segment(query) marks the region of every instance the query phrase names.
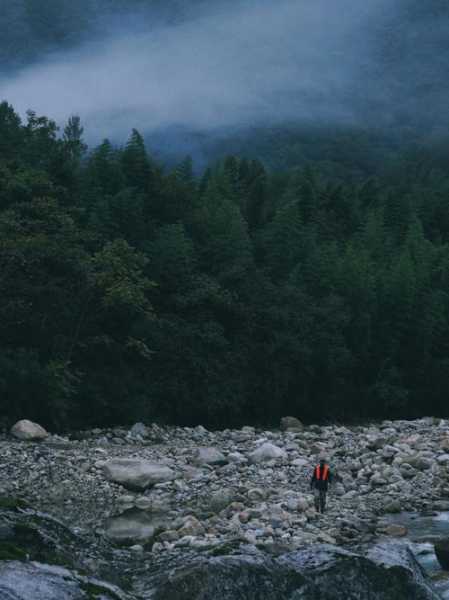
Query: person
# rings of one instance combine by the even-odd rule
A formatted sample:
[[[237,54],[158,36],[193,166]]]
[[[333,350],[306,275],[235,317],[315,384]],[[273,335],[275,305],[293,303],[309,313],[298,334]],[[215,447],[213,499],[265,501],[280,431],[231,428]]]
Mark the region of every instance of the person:
[[[311,481],[311,489],[314,491],[315,507],[318,512],[324,513],[326,506],[326,498],[329,485],[332,481],[333,475],[328,464],[324,458],[322,458],[319,463],[314,469]]]

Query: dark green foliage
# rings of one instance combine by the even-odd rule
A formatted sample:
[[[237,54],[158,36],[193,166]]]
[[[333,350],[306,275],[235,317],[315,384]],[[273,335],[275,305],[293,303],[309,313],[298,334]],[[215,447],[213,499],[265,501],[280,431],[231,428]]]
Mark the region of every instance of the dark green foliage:
[[[319,163],[270,174],[261,163],[231,155],[197,178],[190,157],[165,174],[148,154],[142,137],[135,129],[123,150],[106,141],[86,155],[80,120],[72,116],[61,135],[52,120],[31,113],[23,124],[8,104],[0,104],[0,395],[5,419],[31,418],[57,428],[158,419],[179,423],[224,426],[248,422],[271,423],[286,413],[319,420],[445,414],[449,366],[449,178],[442,169],[443,143],[433,152],[405,152],[384,164],[384,177],[338,179]],[[341,148],[342,157],[355,152],[352,140],[350,148]]]

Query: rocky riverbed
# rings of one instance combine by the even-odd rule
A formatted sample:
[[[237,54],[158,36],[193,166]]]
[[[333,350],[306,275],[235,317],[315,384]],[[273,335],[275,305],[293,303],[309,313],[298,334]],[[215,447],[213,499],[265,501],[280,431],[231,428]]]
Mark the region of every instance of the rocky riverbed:
[[[244,547],[246,555],[261,551],[271,555],[300,552],[311,545],[341,546],[344,552],[359,545],[394,542],[408,534],[404,523],[384,518],[402,511],[417,513],[449,510],[449,420],[427,418],[414,421],[389,421],[367,426],[303,426],[294,419],[286,419],[278,431],[262,431],[252,427],[216,432],[208,431],[202,427],[184,428],[136,425],[130,429],[93,430],[65,436],[50,435],[37,442],[19,440],[9,434],[0,435],[0,496],[21,498],[35,511],[48,513],[70,528],[91,550],[79,553],[83,568],[121,585],[126,577],[128,587],[136,597],[150,597],[159,576],[173,566],[189,564],[198,557],[232,554],[236,548]],[[313,466],[322,454],[330,461],[336,476],[329,497],[329,509],[325,515],[315,514],[309,481]]]

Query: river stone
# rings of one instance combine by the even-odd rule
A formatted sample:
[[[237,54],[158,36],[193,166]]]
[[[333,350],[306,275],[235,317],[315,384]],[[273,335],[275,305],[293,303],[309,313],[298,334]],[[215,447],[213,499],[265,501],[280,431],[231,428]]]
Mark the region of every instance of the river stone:
[[[247,458],[242,454],[240,452],[236,451],[237,452],[232,452],[228,454],[227,458],[231,463],[240,464],[244,464],[248,462]]]
[[[424,576],[410,551],[404,546],[396,547],[392,544],[373,549],[364,555],[355,554],[337,547],[325,544],[307,545],[298,551],[275,558],[261,554],[251,554],[210,558],[171,573],[155,592],[154,600],[225,600],[310,600],[316,598],[323,600],[343,600],[368,598],[372,600],[438,600],[438,596]]]
[[[112,518],[107,521],[105,531],[106,537],[111,541],[119,545],[149,544],[164,526],[165,521],[162,515],[154,515],[134,509],[132,509],[120,515]]]
[[[282,418],[280,422],[280,429],[283,431],[287,431],[298,432],[303,430],[304,426],[300,420],[295,417],[289,416]]]
[[[430,469],[432,465],[431,461],[421,456],[417,455],[418,456],[409,457],[403,461],[405,462],[403,463],[411,465],[414,468],[420,471],[424,471]]]
[[[387,444],[387,440],[384,436],[374,435],[369,435],[367,439],[367,448],[374,451],[380,450],[382,448]]]
[[[175,475],[174,471],[165,465],[154,463],[144,460],[134,459],[118,458],[110,460],[103,464],[103,470],[107,478],[111,481],[118,483],[131,490],[144,490],[158,483],[170,481],[174,479]]]
[[[48,434],[46,430],[38,424],[27,420],[21,420],[16,423],[11,429],[11,434],[15,437],[22,440],[29,441],[39,441],[47,438]]]
[[[400,513],[402,510],[401,502],[397,499],[393,499],[395,500],[388,501],[384,506],[383,511],[388,514],[393,514]]]
[[[154,505],[153,501],[149,498],[144,496],[140,497],[135,500],[135,504],[136,508],[143,511],[147,511],[152,509]]]
[[[249,459],[251,463],[258,463],[272,460],[277,459],[286,458],[287,455],[285,451],[272,443],[268,442],[264,443],[258,448],[249,455]]]
[[[201,465],[223,465],[228,462],[224,455],[217,449],[213,447],[200,447],[196,449],[193,459],[194,463]]]
[[[443,569],[449,571],[449,538],[440,540],[434,544],[435,553],[440,564]]]
[[[197,518],[193,516],[189,516],[185,521],[183,526],[177,532],[180,537],[189,536],[193,536],[195,537],[203,535],[205,532],[204,526],[202,524]]]
[[[206,502],[205,505],[209,510],[215,513],[219,513],[230,505],[234,500],[236,495],[233,489],[229,488],[222,488],[224,489],[217,490],[211,493]]]
[[[408,531],[406,527],[402,525],[398,524],[391,524],[385,527],[385,533],[390,536],[393,537],[404,537],[407,535]]]
[[[255,502],[260,502],[264,500],[267,496],[267,491],[260,488],[250,488],[252,489],[248,490],[247,495],[249,500]]]

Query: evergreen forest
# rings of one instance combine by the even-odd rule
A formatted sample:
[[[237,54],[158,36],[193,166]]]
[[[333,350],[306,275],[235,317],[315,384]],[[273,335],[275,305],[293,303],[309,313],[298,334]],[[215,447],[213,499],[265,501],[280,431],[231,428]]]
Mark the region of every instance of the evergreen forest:
[[[151,420],[188,425],[201,423],[210,427],[273,423],[289,413],[307,421],[351,421],[445,413],[447,406],[449,357],[449,143],[409,147],[379,153],[384,162],[375,170],[330,169],[319,160],[275,169],[254,158],[230,155],[199,172],[188,156],[174,166],[163,166],[147,150],[143,136],[135,129],[121,148],[107,140],[88,150],[79,117],[71,117],[60,131],[51,119],[31,112],[22,120],[10,104],[0,103],[0,396],[4,423],[25,417],[59,429]],[[354,152],[354,142],[362,159],[366,148],[349,136],[335,155]],[[310,137],[309,146],[325,143]]]

